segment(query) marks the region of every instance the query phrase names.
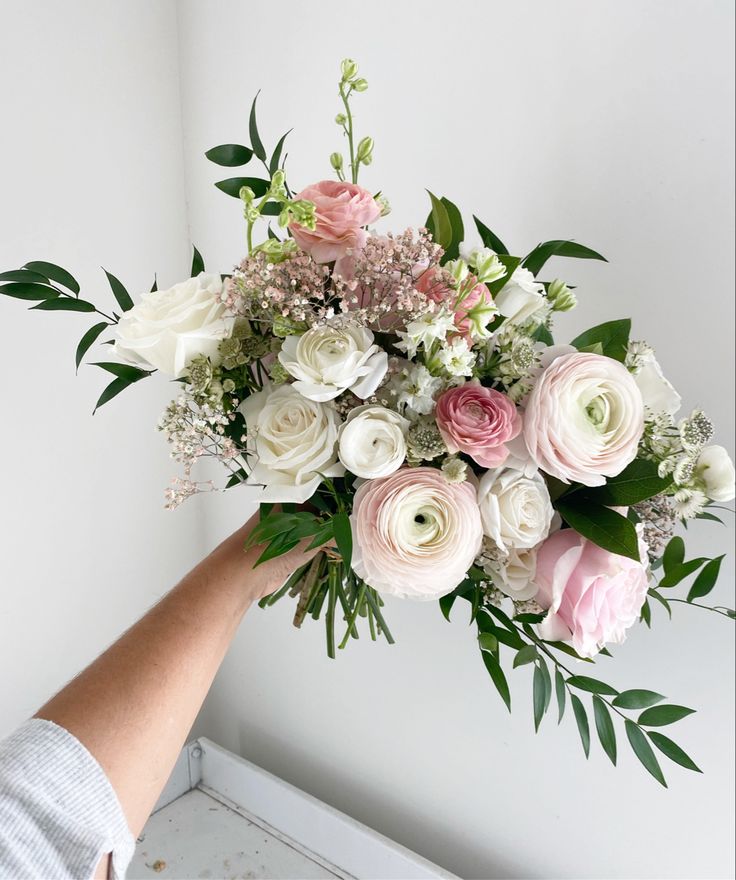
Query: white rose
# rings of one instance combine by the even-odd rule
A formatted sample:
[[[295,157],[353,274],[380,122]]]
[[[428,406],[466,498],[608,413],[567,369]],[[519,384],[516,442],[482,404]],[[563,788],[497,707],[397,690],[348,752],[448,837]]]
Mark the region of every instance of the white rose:
[[[369,479],[387,476],[397,470],[403,464],[406,454],[405,435],[410,425],[409,421],[397,413],[380,406],[365,405],[351,411],[346,421],[340,428],[338,434],[338,453],[341,461],[349,471],[357,476]]]
[[[508,553],[511,548],[532,548],[548,536],[554,512],[545,481],[539,471],[529,478],[523,472],[508,468],[496,468],[487,471],[481,479],[478,490],[478,500],[484,532],[502,552]]]
[[[266,486],[260,498],[261,502],[304,502],[315,492],[324,476],[341,476],[345,470],[338,461],[336,451],[339,417],[332,405],[315,402],[304,397],[291,385],[283,385],[274,390],[267,388],[246,398],[240,408],[246,422],[248,452],[255,457],[247,480],[248,484]]]
[[[529,270],[519,267],[514,271],[509,280],[495,296],[495,302],[500,312],[512,324],[523,324],[538,312],[543,312],[547,305],[543,284],[536,282],[533,275]]]
[[[506,595],[517,601],[525,601],[535,597],[539,589],[535,581],[536,569],[537,547],[521,549],[510,548],[507,555],[499,555],[488,562],[488,567],[493,573],[493,584]]]
[[[713,501],[726,502],[733,500],[736,495],[736,473],[733,462],[725,448],[719,445],[711,445],[704,448],[700,454],[696,467],[696,476],[704,483],[707,496]]]
[[[116,328],[117,338],[115,350],[120,357],[134,365],[157,369],[177,379],[183,375],[189,362],[198,355],[204,355],[216,361],[220,341],[229,337],[233,320],[225,316],[225,306],[221,300],[222,282],[219,275],[202,273],[197,276],[167,289],[143,294],[140,302],[122,316]]]
[[[680,409],[682,400],[680,395],[664,375],[652,349],[648,348],[637,356],[633,373],[635,381],[641,392],[644,403],[647,408],[652,414],[667,413],[673,415]]]
[[[314,327],[300,336],[287,336],[278,357],[282,365],[296,380],[293,385],[303,396],[315,401],[323,402],[333,399],[349,388],[357,397],[364,399],[374,393],[386,373],[388,362],[387,354],[373,343],[373,333],[366,328],[346,323],[340,326],[332,325]]]

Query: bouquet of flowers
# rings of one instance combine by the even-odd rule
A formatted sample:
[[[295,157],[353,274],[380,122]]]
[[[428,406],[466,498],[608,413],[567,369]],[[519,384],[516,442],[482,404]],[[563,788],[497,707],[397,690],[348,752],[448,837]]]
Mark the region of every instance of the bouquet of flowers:
[[[390,211],[386,198],[358,185],[359,172],[373,160],[373,139],[356,136],[351,101],[368,86],[351,59],[341,65],[339,126],[348,151],[330,155],[334,177],[294,191],[285,169],[284,137],[267,153],[258,130],[255,99],[249,117],[249,145],[223,144],[205,154],[219,166],[240,167],[259,160],[263,176],[227,178],[215,186],[243,204],[248,254],[230,274],[208,273],[195,247],[191,278],[163,291],[154,286],[136,304],[118,278],[107,273],[117,310],[104,311],[83,297],[74,276],[57,265],[37,260],[0,274],[1,294],[35,302],[34,310],[84,312],[98,317],[76,347],[77,368],[95,342],[110,343],[116,358],[93,364],[112,376],[96,407],[157,371],[179,383],[159,425],[184,473],[166,493],[171,509],[196,492],[215,490],[213,481],[195,481],[192,468],[204,457],[215,457],[227,471],[225,486],[260,501],[260,520],[248,541],[262,547],[259,564],[305,543],[320,550],[262,605],[290,596],[295,602],[294,624],[324,617],[330,658],[365,631],[392,644],[385,597],[437,601],[446,618],[459,598],[468,602],[483,663],[506,706],[512,705],[503,656],[533,667],[533,720],[538,729],[555,693],[559,721],[569,703],[587,757],[592,736],[583,697],[590,697],[597,736],[613,764],[618,756],[614,716],[621,717],[630,746],[648,771],[665,785],[656,751],[690,770],[699,769],[681,748],[658,730],[694,711],[643,688],[620,691],[582,671],[640,620],[649,627],[655,605],[671,615],[673,602],[698,606],[715,584],[723,557],[688,559],[676,525],[693,518],[719,521],[714,507],[734,498],[734,467],[724,448],[711,444],[712,423],[700,409],[678,417],[681,398],[664,376],[649,344],[631,340],[629,319],[608,320],[562,345],[552,339],[553,316],[576,307],[577,295],[563,280],[539,278],[550,257],[604,260],[600,254],[571,240],[547,240],[522,258],[512,255],[499,237],[475,216],[476,244],[468,243],[460,210],[450,200],[430,194],[429,216],[420,227],[395,233],[372,229]],[[693,579],[683,597],[672,595],[688,577]],[[714,612],[733,618],[733,610],[713,607]]]

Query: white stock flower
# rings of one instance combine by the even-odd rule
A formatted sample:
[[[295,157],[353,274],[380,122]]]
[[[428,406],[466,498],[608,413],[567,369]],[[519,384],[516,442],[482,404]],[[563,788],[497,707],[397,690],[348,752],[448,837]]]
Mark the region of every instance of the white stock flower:
[[[409,322],[406,327],[406,331],[398,331],[401,341],[395,344],[398,349],[406,352],[409,358],[413,358],[421,345],[427,350],[435,341],[442,341],[446,338],[447,334],[455,329],[454,315],[444,308],[434,312],[428,312]]]
[[[407,408],[419,415],[428,415],[434,407],[436,395],[443,389],[444,383],[442,379],[431,375],[428,369],[423,364],[411,364],[399,376],[397,384],[397,406],[401,409]]]
[[[652,348],[644,343],[631,342],[627,354],[626,363],[633,375],[636,383],[641,392],[644,404],[652,415],[663,413],[674,415],[680,408],[682,400],[680,395],[664,375]]]
[[[364,405],[352,410],[338,432],[338,453],[341,461],[347,470],[360,477],[368,479],[384,477],[394,472],[403,464],[406,454],[406,445],[405,436],[410,424],[408,420],[394,411],[380,406]]]
[[[478,490],[478,500],[484,532],[502,552],[508,553],[510,548],[527,549],[535,546],[545,539],[549,533],[554,513],[546,484],[539,471],[529,478],[524,472],[509,468],[495,468],[487,471],[481,479]]]
[[[712,500],[723,503],[733,500],[736,495],[736,473],[733,462],[725,448],[719,445],[711,445],[704,448],[700,454],[696,465],[695,474],[704,483],[706,495]]]
[[[219,342],[229,337],[232,329],[232,319],[225,317],[225,306],[221,300],[222,282],[219,275],[202,273],[197,276],[165,290],[152,291],[142,295],[141,301],[123,315],[116,327],[117,340],[115,346],[116,353],[127,362],[146,368],[154,368],[175,378],[183,376],[190,361],[199,354],[217,360]]]
[[[439,361],[450,376],[471,376],[476,359],[476,354],[470,349],[466,340],[461,337],[455,337],[451,342],[443,345],[437,356]]]
[[[240,408],[246,422],[248,453],[256,459],[249,458],[250,471],[247,484],[265,486],[259,500],[263,502],[305,502],[315,491],[323,478],[319,474],[330,477],[343,475],[345,469],[338,461],[336,450],[340,419],[332,404],[312,401],[301,395],[293,385],[282,385],[273,390],[269,387],[246,398]]]
[[[387,353],[374,344],[372,332],[366,328],[347,323],[314,327],[299,336],[292,335],[285,338],[278,359],[287,372],[295,378],[294,387],[305,397],[316,402],[324,402],[333,399],[349,388],[357,397],[363,399],[373,394],[386,373],[388,361]]]
[[[523,324],[537,313],[544,313],[547,307],[543,284],[536,282],[532,272],[519,266],[512,274],[510,279],[499,292],[495,294],[495,302],[501,314],[510,322],[516,324]]]

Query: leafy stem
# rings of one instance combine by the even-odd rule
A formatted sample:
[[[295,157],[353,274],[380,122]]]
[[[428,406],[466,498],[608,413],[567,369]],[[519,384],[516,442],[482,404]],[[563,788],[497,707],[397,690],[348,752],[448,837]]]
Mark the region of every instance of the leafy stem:
[[[352,112],[350,107],[349,98],[352,91],[352,86],[344,81],[339,84],[339,93],[345,109],[346,122],[342,125],[348,139],[352,183],[357,183],[358,177],[359,165],[356,161],[355,154],[353,121]]]

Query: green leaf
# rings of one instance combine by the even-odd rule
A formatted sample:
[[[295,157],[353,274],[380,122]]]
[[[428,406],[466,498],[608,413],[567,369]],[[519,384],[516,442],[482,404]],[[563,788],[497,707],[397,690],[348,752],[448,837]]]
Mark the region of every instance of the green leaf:
[[[546,695],[545,679],[540,666],[535,666],[533,680],[533,703],[535,732],[537,732],[545,711]]]
[[[640,725],[649,727],[652,726],[664,726],[679,721],[696,711],[680,705],[667,704],[669,705],[656,706],[649,708],[642,712],[637,720]]]
[[[103,267],[114,296],[118,304],[123,312],[130,310],[134,304],[132,299],[124,286],[117,277],[113,275]]]
[[[459,245],[464,239],[464,227],[461,214],[456,205],[447,198],[442,197],[441,201],[445,208],[450,222],[452,233],[450,245],[446,248],[443,257],[443,263],[452,260],[457,259],[459,255]]]
[[[60,298],[48,299],[43,301],[32,307],[32,310],[64,311],[85,312],[93,312],[96,310],[94,305],[86,301],[68,297],[58,297]]]
[[[445,251],[451,246],[453,238],[453,233],[452,224],[446,207],[442,200],[436,197],[431,191],[427,190],[431,200],[432,208],[430,216],[431,227],[430,231],[435,242],[439,244]]]
[[[614,766],[616,765],[617,755],[616,737],[614,727],[608,710],[602,699],[598,696],[594,696],[593,701],[594,715],[596,727],[599,739],[604,750]]]
[[[77,347],[75,360],[76,368],[78,369],[84,356],[92,345],[105,329],[106,327],[111,326],[106,322],[100,322],[92,327],[84,334]]]
[[[256,114],[256,104],[260,91],[256,95],[253,101],[250,113],[249,122],[249,131],[252,149],[255,154],[260,160],[265,161],[266,157],[266,152],[261,141],[257,125]]]
[[[498,638],[493,633],[485,632],[480,632],[478,636],[478,642],[481,650],[488,651],[497,654],[499,647]]]
[[[595,694],[614,695],[618,695],[618,691],[610,685],[588,676],[574,675],[568,678],[568,685]]]
[[[80,291],[80,287],[77,281],[69,272],[55,264],[44,261],[32,261],[25,264],[24,268],[42,275],[49,280],[57,282],[67,289],[78,295]]]
[[[457,594],[454,591],[443,596],[439,600],[439,604],[441,612],[446,620],[450,623],[450,612],[457,598]]]
[[[571,343],[579,351],[600,342],[603,354],[616,360],[623,362],[625,358],[631,329],[631,319],[620,319],[603,323],[584,332],[574,339]]]
[[[618,708],[627,709],[644,709],[654,705],[666,698],[664,696],[648,690],[632,689],[620,693],[611,703]]]
[[[668,758],[683,767],[691,770],[695,772],[702,773],[700,769],[680,747],[670,739],[659,732],[653,731],[647,733],[651,740],[658,749]]]
[[[640,620],[645,623],[647,627],[651,629],[651,606],[646,598],[640,610]]]
[[[151,371],[146,371],[134,366],[127,364],[115,362],[97,362],[93,364],[118,377],[126,380],[129,382],[134,382],[146,376],[151,374]]]
[[[506,678],[498,660],[492,652],[482,650],[481,652],[484,663],[495,686],[509,711],[511,711],[511,700],[509,688]]]
[[[618,475],[609,479],[604,486],[591,488],[583,490],[586,497],[592,501],[607,506],[619,506],[626,507],[648,499],[665,491],[670,485],[672,481],[670,477],[663,478],[658,475],[658,466],[657,462],[640,459],[635,459]]]
[[[132,380],[120,377],[114,379],[105,389],[98,400],[95,407],[94,412],[96,412],[99,408],[112,399],[132,384],[151,374],[144,372],[136,378]]]
[[[675,566],[679,566],[684,562],[685,552],[685,545],[682,536],[673,536],[669,541],[665,549],[662,557],[662,561],[665,573],[671,571]]]
[[[589,758],[590,748],[590,732],[588,718],[584,707],[580,699],[575,694],[570,695],[574,714],[586,758]]]
[[[669,570],[661,580],[658,585],[659,588],[670,588],[676,586],[702,566],[709,561],[706,557],[700,557],[686,561],[679,565],[671,565]]]
[[[40,283],[47,286],[50,280],[41,274],[25,269],[11,270],[0,273],[0,282]]]
[[[696,515],[695,519],[714,521],[722,525],[726,523],[719,517],[709,512],[705,511]]]
[[[339,512],[332,517],[335,540],[346,570],[350,570],[352,558],[353,541],[350,520],[348,514],[344,512]]]
[[[558,725],[562,720],[564,715],[566,703],[566,692],[565,681],[563,676],[559,669],[556,669],[555,674],[555,688],[558,707]]]
[[[298,513],[280,512],[269,512],[251,531],[246,540],[245,545],[246,549],[265,542],[280,534],[289,532],[301,524],[304,520],[314,521],[313,515],[307,512]]]
[[[513,663],[513,668],[514,668],[534,662],[538,655],[537,646],[529,644],[520,649],[515,656]]]
[[[261,208],[261,216],[278,216],[281,214],[283,202],[269,201]],[[278,239],[278,236],[273,232],[269,225],[269,238]]]
[[[671,607],[669,601],[662,596],[655,588],[650,588],[648,591],[648,596],[653,598],[657,601],[664,607],[668,614],[671,620],[672,614]]]
[[[298,545],[300,539],[292,537],[290,532],[277,536],[271,541],[255,563],[254,568],[259,566],[270,560],[287,553]]]
[[[533,338],[547,346],[551,346],[554,345],[554,338],[549,328],[544,324],[540,324],[534,333]]]
[[[247,186],[253,190],[256,198],[262,197],[270,187],[269,181],[260,178],[244,177],[235,177],[216,182],[215,186],[223,192],[232,197],[239,199],[239,194],[242,187]]]
[[[481,239],[484,246],[489,248],[500,255],[509,254],[508,250],[499,237],[494,234],[491,230],[474,215],[472,216]]]
[[[205,271],[205,264],[200,252],[198,250],[195,245],[192,245],[193,250],[193,254],[190,277],[195,277]]]
[[[703,597],[711,592],[715,585],[719,575],[722,562],[725,557],[722,555],[709,561],[703,568],[695,579],[687,596],[687,601],[690,602],[697,598]]]
[[[15,283],[10,283],[0,286],[0,294],[27,301],[42,301],[51,300],[59,297],[59,291],[52,287],[37,283],[17,282]]]
[[[212,148],[204,153],[207,159],[218,165],[226,167],[235,167],[242,166],[248,163],[253,155],[253,151],[249,148],[245,146],[237,144],[223,144]]]
[[[157,277],[158,276],[154,275],[154,281],[150,290],[150,292],[154,292],[158,290]]]
[[[550,674],[546,662],[541,654],[538,659],[538,664],[544,680],[545,686],[545,700],[544,711],[546,712],[550,705],[552,693],[552,683]]]
[[[640,561],[640,553],[637,532],[634,524],[625,517],[610,508],[588,501],[585,497],[574,494],[558,499],[555,505],[558,511],[565,521],[578,533],[604,549],[616,554]]]
[[[607,262],[606,258],[592,249],[570,240],[552,240],[540,244],[531,251],[523,261],[523,266],[536,276],[548,260],[554,256],[582,259],[592,259]]]
[[[277,169],[278,170],[284,143],[288,135],[293,129],[290,129],[281,137],[276,146],[269,162],[269,171],[272,177]]]
[[[667,789],[667,784],[655,755],[645,735],[636,724],[627,718],[625,721],[625,729],[630,744],[637,757],[648,772],[663,786]]]

